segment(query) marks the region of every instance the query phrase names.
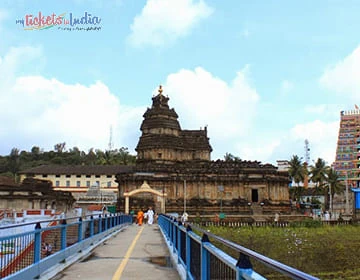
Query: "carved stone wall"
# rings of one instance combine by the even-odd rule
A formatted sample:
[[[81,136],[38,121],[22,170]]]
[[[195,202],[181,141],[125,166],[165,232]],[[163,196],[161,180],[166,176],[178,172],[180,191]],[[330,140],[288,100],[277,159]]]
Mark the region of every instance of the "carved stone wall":
[[[235,201],[260,204],[260,202],[267,201],[274,205],[285,204],[289,204],[288,176],[278,172],[274,166],[268,165],[262,165],[256,162],[242,162],[234,164],[221,161],[213,162],[201,162],[189,161],[191,162],[168,165],[153,162],[149,162],[145,165],[138,164],[132,172],[125,173],[117,175],[117,181],[119,185],[119,195],[121,199],[124,192],[128,192],[138,188],[145,179],[153,189],[166,193],[168,202],[181,199],[205,201],[210,205],[218,203],[222,199],[225,204],[235,203]],[[223,186],[223,192],[219,192],[219,186]],[[186,182],[186,197],[184,194]]]

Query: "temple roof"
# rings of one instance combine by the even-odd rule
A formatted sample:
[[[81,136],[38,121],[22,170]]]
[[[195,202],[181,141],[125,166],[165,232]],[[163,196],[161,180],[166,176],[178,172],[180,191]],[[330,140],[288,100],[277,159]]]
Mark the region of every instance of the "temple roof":
[[[170,109],[168,104],[169,98],[164,96],[162,93],[163,91],[161,84],[158,90],[159,94],[152,98],[152,107],[147,109],[143,116],[144,118],[140,129],[143,131],[147,129],[160,128],[167,128],[179,130],[181,129],[178,120],[178,116],[174,109]]]
[[[130,166],[124,165],[65,165],[67,166],[61,165],[44,165],[36,167],[30,168],[19,172],[21,174],[34,174],[61,175],[65,174],[72,175],[112,175],[126,171],[131,169]]]
[[[205,130],[201,130],[191,131],[187,130],[185,131],[181,131],[179,136],[172,135],[158,134],[146,134],[141,136],[136,150],[144,149],[159,148],[171,149],[182,150],[208,150],[213,151],[209,143],[206,132]]]

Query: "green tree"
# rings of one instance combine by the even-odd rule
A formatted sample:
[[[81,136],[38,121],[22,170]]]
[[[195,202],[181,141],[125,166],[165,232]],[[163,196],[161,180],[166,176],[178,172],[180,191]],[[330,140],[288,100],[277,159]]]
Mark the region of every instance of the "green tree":
[[[304,181],[305,176],[307,171],[306,170],[302,161],[302,158],[300,158],[296,155],[293,155],[289,162],[290,167],[289,170],[289,175],[291,178],[297,185],[299,188],[299,183]]]
[[[65,148],[66,144],[64,141],[63,143],[59,143],[54,146],[54,150],[58,153],[61,153],[65,151]]]
[[[15,148],[13,148],[10,153],[8,160],[8,164],[7,169],[15,175],[19,170],[20,164],[20,153],[19,149]]]
[[[306,165],[303,164],[302,160],[303,159],[296,155],[293,155],[289,162],[290,167],[289,168],[289,175],[292,180],[293,181],[298,185],[290,189],[290,193],[292,200],[296,199],[298,202],[304,191],[304,188],[300,186],[299,185],[300,182],[304,182],[304,179],[307,172]]]
[[[41,150],[40,149],[38,146],[33,146],[31,150],[31,154],[32,154],[34,160],[38,160],[40,155]]]
[[[323,159],[319,158],[318,158],[314,165],[310,166],[310,177],[311,181],[315,183],[317,190],[324,187],[325,182],[327,182],[327,177],[328,171],[330,167],[326,165],[325,161]]]
[[[88,154],[86,156],[86,164],[89,165],[95,165],[97,161],[97,158],[96,153],[95,153],[93,148],[90,148]]]
[[[332,204],[333,204],[335,194],[343,194],[345,186],[344,186],[342,181],[338,174],[333,168],[329,168],[327,171],[326,175],[327,177],[327,183],[325,187],[325,193],[327,194],[326,197],[331,194],[332,202]],[[333,209],[333,205],[331,205],[330,204],[328,208]]]

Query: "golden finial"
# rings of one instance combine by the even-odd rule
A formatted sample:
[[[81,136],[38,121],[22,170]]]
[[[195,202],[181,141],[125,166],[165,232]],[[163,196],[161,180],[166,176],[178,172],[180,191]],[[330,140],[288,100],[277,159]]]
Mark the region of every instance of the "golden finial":
[[[160,85],[158,91],[160,95],[161,95],[163,91],[162,86],[163,85]]]

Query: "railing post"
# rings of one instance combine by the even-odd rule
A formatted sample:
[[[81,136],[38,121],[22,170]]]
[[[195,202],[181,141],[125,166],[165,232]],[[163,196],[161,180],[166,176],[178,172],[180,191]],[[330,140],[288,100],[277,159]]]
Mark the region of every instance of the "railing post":
[[[66,232],[67,228],[67,224],[66,219],[63,219],[61,222],[62,227],[61,228],[61,250],[67,249],[66,248],[66,244],[67,236]]]
[[[192,229],[190,225],[188,225],[186,229],[186,258],[185,263],[186,261],[186,275],[190,275],[191,257],[191,239],[189,233],[192,232]],[[186,277],[187,279],[187,276]]]
[[[239,258],[236,265],[237,270],[236,273],[236,279],[239,280],[244,279],[243,275],[245,274],[250,275],[253,273],[252,265],[250,260],[248,256],[244,254],[240,253]]]
[[[40,223],[37,223],[35,227],[34,245],[34,263],[38,263],[40,261],[41,257],[41,227]]]
[[[102,231],[102,217],[100,213],[99,216],[99,220],[98,225],[99,223],[99,233],[103,232]]]
[[[173,222],[172,218],[170,218],[169,223],[169,239],[172,246],[173,244],[173,238],[172,234],[173,230],[172,222]]]
[[[92,215],[90,217],[90,236],[91,238],[94,234],[94,219]]]
[[[106,213],[105,216],[105,225],[104,230],[105,232],[108,228],[108,217]]]
[[[181,220],[180,222],[179,220],[176,226],[177,232],[177,247],[178,263],[180,263],[181,255],[181,232],[180,227],[182,224]]]
[[[81,242],[82,240],[83,230],[83,226],[82,217],[79,218],[78,231],[78,242]]]
[[[177,238],[176,233],[175,218],[174,219],[172,222],[172,236],[173,252],[176,252],[176,236]]]
[[[210,279],[210,275],[209,271],[210,267],[209,265],[210,261],[210,255],[208,251],[205,247],[204,245],[207,243],[210,243],[208,236],[209,235],[203,234],[201,242],[201,279],[204,280]]]

